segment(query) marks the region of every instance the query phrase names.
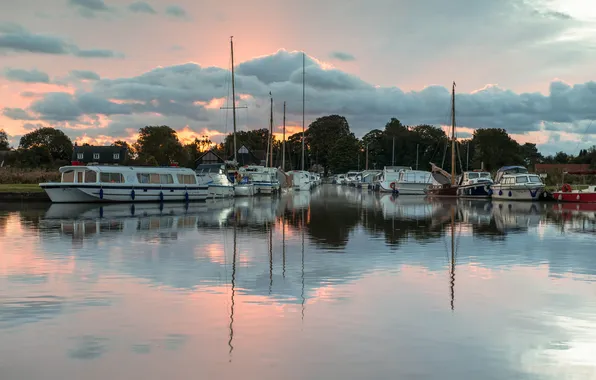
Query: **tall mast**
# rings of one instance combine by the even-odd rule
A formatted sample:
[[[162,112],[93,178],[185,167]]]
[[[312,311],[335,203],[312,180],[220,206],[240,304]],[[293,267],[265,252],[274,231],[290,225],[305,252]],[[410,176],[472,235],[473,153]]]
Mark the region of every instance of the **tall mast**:
[[[305,54],[303,51],[303,70],[302,103],[302,162],[301,160],[302,165],[302,169],[304,172],[305,164],[305,110]]]
[[[270,167],[273,167],[273,99],[270,91],[270,97],[271,95],[270,102],[270,131],[269,135],[270,145],[269,143],[270,149],[269,153],[270,155],[270,160],[269,158]]]
[[[233,36],[230,37],[231,55],[231,66],[232,88],[232,100],[233,122],[233,131],[234,133],[233,138],[234,156],[234,160],[237,164],[237,157],[236,134],[236,116],[235,93],[235,89],[234,66],[234,59],[233,40]]]
[[[282,171],[285,171],[285,145],[286,119],[286,103],[284,100],[283,107],[283,128],[282,147]]]
[[[455,88],[456,84],[453,81],[452,94],[452,129],[451,134],[452,144],[451,151],[452,149],[451,166],[451,185],[455,185],[456,168],[455,145]]]

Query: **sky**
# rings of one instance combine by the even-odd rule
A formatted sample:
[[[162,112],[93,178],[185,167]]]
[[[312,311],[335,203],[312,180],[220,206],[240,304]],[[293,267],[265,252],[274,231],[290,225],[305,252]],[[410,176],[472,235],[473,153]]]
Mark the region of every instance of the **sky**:
[[[394,116],[406,124],[450,125],[450,94],[452,82],[456,82],[457,137],[468,138],[476,128],[503,127],[520,143],[536,143],[543,155],[564,151],[572,154],[596,144],[596,87],[594,65],[596,61],[596,4],[588,0],[351,0],[300,1],[264,0],[223,2],[212,0],[141,1],[107,0],[21,0],[0,2],[0,128],[7,132],[14,147],[22,135],[45,125],[60,128],[75,141],[106,145],[116,139],[134,140],[140,127],[148,125],[168,125],[177,130],[182,141],[205,135],[218,142],[233,129],[231,111],[220,108],[231,105],[230,67],[230,36],[234,36],[234,54],[237,97],[239,130],[269,128],[270,91],[274,101],[274,122],[276,135],[282,132],[283,102],[287,103],[287,134],[302,130],[302,52],[306,53],[305,82],[305,126],[322,115],[337,114],[345,116],[357,138],[376,128],[380,129]]]

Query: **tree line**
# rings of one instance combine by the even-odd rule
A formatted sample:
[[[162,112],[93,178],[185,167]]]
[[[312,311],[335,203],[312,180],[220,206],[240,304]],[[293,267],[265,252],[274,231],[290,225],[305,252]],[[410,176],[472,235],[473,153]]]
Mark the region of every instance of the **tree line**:
[[[430,170],[430,161],[447,170],[451,170],[451,145],[447,134],[440,128],[430,125],[406,126],[395,118],[390,119],[382,129],[372,129],[359,140],[352,132],[345,117],[338,115],[329,115],[315,119],[305,131],[305,170],[315,169],[330,173],[343,173],[350,170],[365,169],[380,169],[389,165],[401,165],[426,170]],[[518,144],[504,129],[492,128],[475,129],[472,137],[468,139],[458,139],[456,143],[456,159],[457,171],[483,168],[493,171],[504,165],[523,165],[532,169],[536,163],[583,163],[596,167],[596,147],[580,150],[577,156],[562,152],[549,156],[542,155],[533,143]],[[196,167],[196,161],[207,149],[212,149],[223,159],[233,158],[233,135],[227,135],[222,143],[214,144],[206,135],[187,143],[181,142],[175,130],[166,125],[140,127],[138,139],[133,144],[120,140],[111,145],[127,148],[126,165],[169,165],[173,163],[192,168]],[[18,147],[13,149],[9,146],[7,133],[0,129],[0,151],[13,151],[4,159],[6,165],[27,168],[53,168],[70,163],[73,151],[73,141],[61,130],[47,127],[35,130],[21,137]],[[246,146],[260,159],[265,159],[269,137],[269,129],[262,129],[236,132],[237,147]],[[302,133],[295,133],[287,138],[285,146],[285,170],[301,169],[302,153]],[[281,167],[282,162],[282,142],[273,136],[273,166]]]

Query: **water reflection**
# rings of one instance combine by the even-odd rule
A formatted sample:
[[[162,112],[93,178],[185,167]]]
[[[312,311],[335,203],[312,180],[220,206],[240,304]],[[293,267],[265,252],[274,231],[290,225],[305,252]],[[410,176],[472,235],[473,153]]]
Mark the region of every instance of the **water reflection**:
[[[80,360],[89,365],[88,379],[138,375],[152,380],[168,375],[175,378],[199,369],[204,378],[311,378],[414,377],[447,379],[472,378],[479,372],[486,378],[592,378],[596,368],[587,353],[596,351],[594,284],[596,269],[592,248],[596,210],[592,206],[462,200],[431,201],[421,197],[396,197],[337,186],[322,186],[309,193],[284,194],[280,197],[210,201],[204,204],[68,205],[0,209],[0,369],[10,378],[73,378]],[[25,363],[23,352],[37,359],[35,369]],[[400,353],[388,361],[386,352]],[[175,349],[177,357],[166,354]]]

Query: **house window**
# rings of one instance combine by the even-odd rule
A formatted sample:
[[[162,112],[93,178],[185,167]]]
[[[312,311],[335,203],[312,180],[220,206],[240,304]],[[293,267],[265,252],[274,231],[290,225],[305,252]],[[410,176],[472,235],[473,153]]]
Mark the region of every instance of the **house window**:
[[[114,153],[113,155],[113,159],[115,160],[119,160],[120,158],[120,154],[118,153]]]
[[[84,153],[77,153],[77,159],[79,160],[83,160],[84,158]]]
[[[95,160],[99,160],[100,158],[100,154],[98,153],[93,153],[93,159]]]

